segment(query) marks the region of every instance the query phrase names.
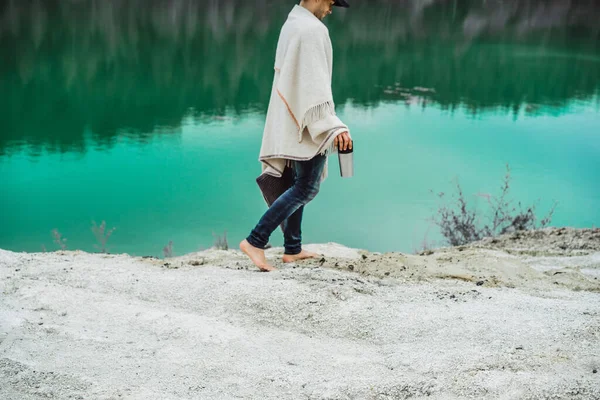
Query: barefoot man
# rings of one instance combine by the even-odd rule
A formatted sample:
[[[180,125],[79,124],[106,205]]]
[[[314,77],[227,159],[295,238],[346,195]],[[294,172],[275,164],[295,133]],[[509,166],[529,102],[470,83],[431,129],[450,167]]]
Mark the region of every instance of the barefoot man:
[[[271,271],[276,269],[266,261],[264,250],[272,233],[280,225],[284,236],[284,253],[282,261],[286,263],[319,256],[301,248],[301,224],[304,207],[317,195],[320,185],[327,176],[327,157],[338,150],[352,148],[352,142],[348,128],[336,115],[331,86],[333,55],[328,29],[321,21],[332,12],[333,6],[348,7],[346,0],[302,0],[299,5],[294,6],[282,28],[277,46],[274,68],[274,78],[259,158],[263,172],[257,179],[258,185],[269,207],[247,238],[240,243],[240,248],[261,271]]]

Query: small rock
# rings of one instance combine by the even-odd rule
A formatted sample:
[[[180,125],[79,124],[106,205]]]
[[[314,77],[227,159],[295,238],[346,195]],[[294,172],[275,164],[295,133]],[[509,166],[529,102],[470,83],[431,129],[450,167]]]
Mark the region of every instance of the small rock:
[[[348,266],[349,271],[350,270],[354,270],[354,266],[351,264],[349,265]]]
[[[517,345],[516,350],[522,350],[525,348],[522,346],[518,346]]]
[[[366,260],[367,258],[367,256],[363,254],[362,257],[363,260]]]
[[[592,371],[594,374],[597,373],[597,369],[593,369],[593,371]]]
[[[477,286],[482,286],[484,283],[484,281],[479,281],[477,282],[476,283]]]

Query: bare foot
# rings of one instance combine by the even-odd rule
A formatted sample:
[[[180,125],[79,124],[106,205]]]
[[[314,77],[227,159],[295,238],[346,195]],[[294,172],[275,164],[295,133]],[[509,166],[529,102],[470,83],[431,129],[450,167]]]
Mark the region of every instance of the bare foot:
[[[307,251],[306,250],[302,250],[300,254],[292,255],[284,254],[282,259],[284,263],[288,263],[293,262],[304,259],[312,258],[316,258],[320,257],[320,255],[316,253]]]
[[[239,247],[251,260],[260,270],[265,272],[278,270],[270,265],[267,261],[263,250],[255,247],[250,244],[245,238],[239,245]]]

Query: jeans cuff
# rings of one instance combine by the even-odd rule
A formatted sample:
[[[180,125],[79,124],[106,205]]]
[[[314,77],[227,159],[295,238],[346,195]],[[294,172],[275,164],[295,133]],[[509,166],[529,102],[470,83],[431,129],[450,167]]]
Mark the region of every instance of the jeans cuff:
[[[284,250],[284,254],[289,255],[296,255],[300,253],[302,249],[301,250],[301,246],[297,246],[299,247],[285,248]]]
[[[266,246],[266,244],[263,245],[260,241],[255,240],[251,233],[246,239],[250,245],[251,244],[254,247],[264,250]]]

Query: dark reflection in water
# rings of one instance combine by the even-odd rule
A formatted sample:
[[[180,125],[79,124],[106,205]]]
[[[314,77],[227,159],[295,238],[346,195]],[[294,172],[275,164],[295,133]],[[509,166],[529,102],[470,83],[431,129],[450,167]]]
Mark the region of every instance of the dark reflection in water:
[[[128,134],[142,140],[157,133],[157,127],[179,127],[183,117],[191,115],[201,120],[229,112],[265,111],[273,74],[273,56],[279,30],[294,1],[174,0],[47,0],[43,1],[7,0],[0,2],[0,154],[24,144],[60,151],[83,149],[86,131],[100,144],[109,145],[117,135]],[[597,93],[600,83],[600,4],[596,1],[543,1],[355,0],[350,10],[336,10],[327,22],[334,44],[334,95],[339,106],[349,100],[358,105],[375,106],[382,101],[434,103],[450,110],[463,106],[475,113],[483,110],[534,111],[541,106],[554,106],[557,113],[572,99],[589,99]]]

